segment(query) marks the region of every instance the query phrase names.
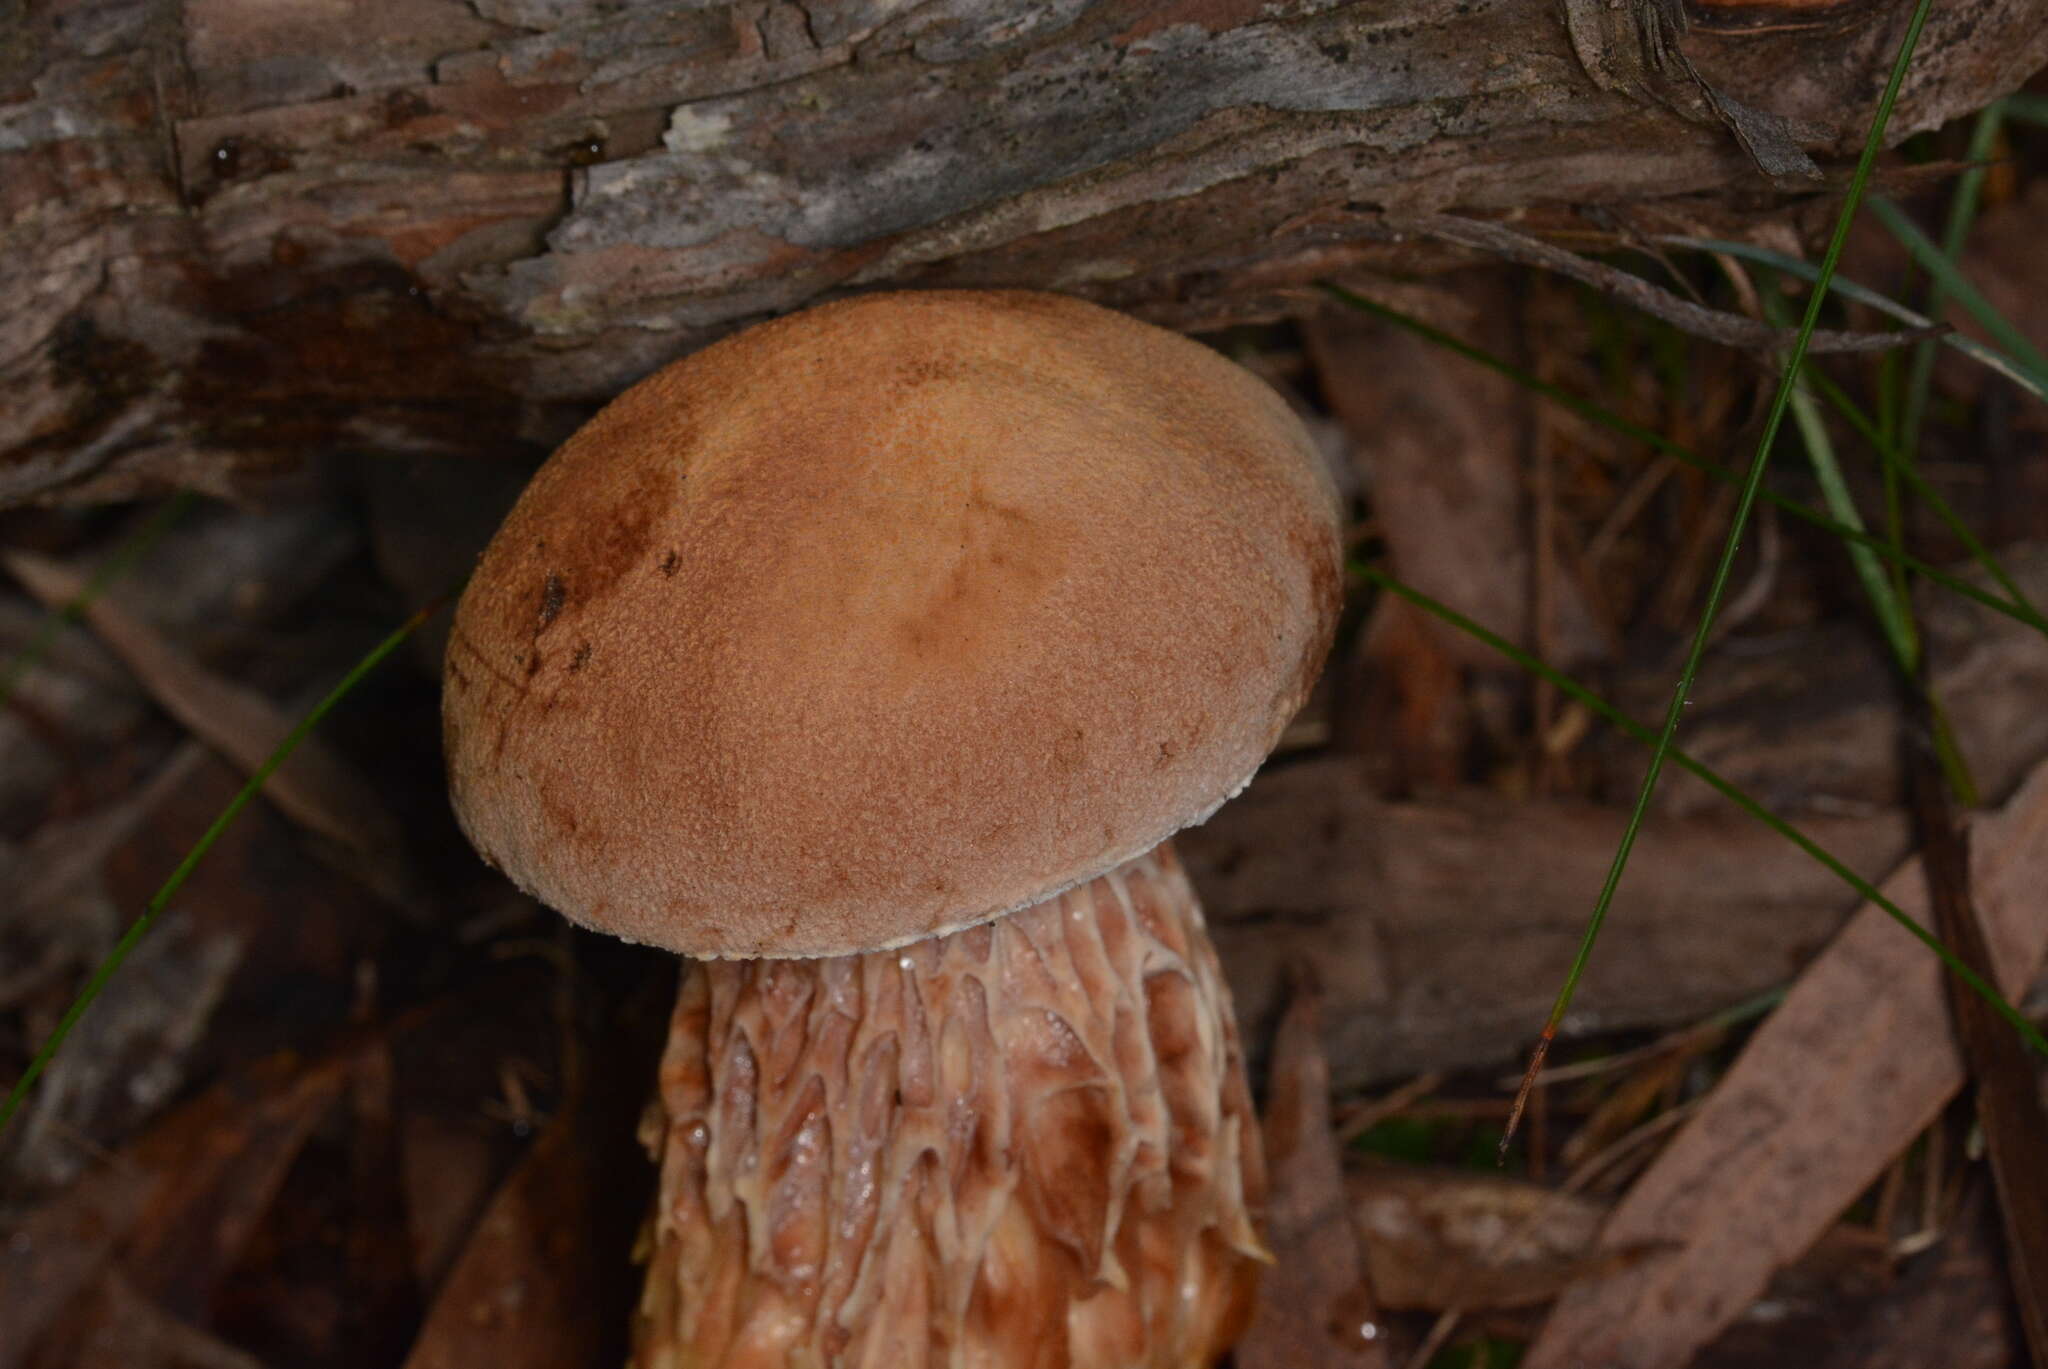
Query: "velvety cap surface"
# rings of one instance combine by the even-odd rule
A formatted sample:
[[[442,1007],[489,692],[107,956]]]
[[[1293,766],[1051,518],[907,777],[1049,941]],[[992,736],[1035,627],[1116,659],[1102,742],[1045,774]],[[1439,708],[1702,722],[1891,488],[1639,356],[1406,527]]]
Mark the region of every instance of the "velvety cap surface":
[[[1335,502],[1309,439],[1278,396],[1246,371],[1184,337],[1066,297],[1010,292],[921,292],[863,296],[774,321],[709,347],[635,385],[582,429],[543,466],[485,553],[457,611],[446,663],[444,730],[456,813],[485,858],[570,918],[627,938],[704,956],[817,956],[876,949],[986,920],[1106,871],[1208,813],[1247,780],[1303,698],[1326,649],[1341,589]]]

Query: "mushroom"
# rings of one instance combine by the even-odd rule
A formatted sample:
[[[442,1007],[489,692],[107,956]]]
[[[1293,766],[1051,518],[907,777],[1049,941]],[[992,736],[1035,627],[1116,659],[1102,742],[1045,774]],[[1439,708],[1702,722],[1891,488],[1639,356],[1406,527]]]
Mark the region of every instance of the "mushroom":
[[[688,956],[659,1082],[660,1193],[634,1354],[643,1367],[1203,1366],[1221,1355],[1248,1319],[1258,1266],[1262,1162],[1228,995],[1193,892],[1166,840],[1244,787],[1306,695],[1328,644],[1341,590],[1335,499],[1311,441],[1280,397],[1243,369],[1191,340],[1071,298],[1024,292],[931,291],[857,296],[764,324],[705,348],[632,387],[571,438],[537,474],[484,554],[455,617],[446,663],[445,734],[454,807],[483,858],[576,922]]]

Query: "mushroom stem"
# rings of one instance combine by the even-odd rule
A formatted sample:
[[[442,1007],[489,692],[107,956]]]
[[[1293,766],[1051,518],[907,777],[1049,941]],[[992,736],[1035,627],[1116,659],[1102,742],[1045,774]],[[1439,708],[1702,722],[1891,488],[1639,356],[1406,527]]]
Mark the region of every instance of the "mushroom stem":
[[[1262,1160],[1227,989],[1191,886],[1165,843],[1094,880],[1001,920],[893,950],[817,960],[694,961],[685,972],[660,1079],[660,1197],[633,1361],[643,1369],[778,1369],[800,1365],[895,1369],[1183,1368],[1213,1364],[1248,1320],[1262,1249],[1253,1221],[1264,1191]]]

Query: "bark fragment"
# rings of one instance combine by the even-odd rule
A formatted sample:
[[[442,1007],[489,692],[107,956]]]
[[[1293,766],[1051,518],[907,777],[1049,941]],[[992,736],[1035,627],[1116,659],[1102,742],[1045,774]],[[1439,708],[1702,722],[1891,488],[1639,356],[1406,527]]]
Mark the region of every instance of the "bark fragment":
[[[222,0],[80,0],[58,22],[41,9],[0,19],[0,405],[0,499],[109,498],[172,481],[220,489],[315,449],[354,445],[392,453],[491,454],[546,440],[562,417],[746,320],[850,287],[1007,284],[1074,291],[1181,328],[1292,311],[1296,287],[1326,273],[1442,264],[1370,215],[1323,216],[1337,206],[1569,221],[1574,205],[1618,210],[1671,195],[1770,191],[1733,137],[1632,91],[1543,0],[1426,0],[1394,17],[1366,4],[992,4],[800,6],[754,0],[683,10],[618,9],[598,0],[380,1],[335,12]],[[1761,119],[1831,166],[1853,145],[1904,16],[1894,8],[1854,2],[1761,25],[1754,9],[1683,39],[1665,21],[1655,48],[1727,114],[1752,134]],[[2048,56],[2037,0],[1979,0],[1936,12],[1890,130],[1897,139],[2012,89]]]

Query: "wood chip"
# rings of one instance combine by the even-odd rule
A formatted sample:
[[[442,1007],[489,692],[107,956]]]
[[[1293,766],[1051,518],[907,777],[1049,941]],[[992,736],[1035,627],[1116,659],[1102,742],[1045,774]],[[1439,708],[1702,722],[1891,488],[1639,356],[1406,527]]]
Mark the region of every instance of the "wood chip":
[[[1939,962],[1878,909],[1866,907],[1804,975],[1699,1111],[1619,1205],[1602,1236],[1607,1247],[1669,1240],[1676,1250],[1574,1289],[1563,1298],[1524,1362],[1524,1369],[1561,1369],[1586,1363],[1630,1369],[1676,1369],[1749,1306],[1776,1270],[1798,1256],[1957,1092],[1965,1073],[1948,1020]],[[1999,982],[2009,996],[2027,984],[2048,940],[2048,766],[2038,767],[2005,809],[1973,825],[1973,880]],[[1926,914],[1925,884],[1917,859],[1906,862],[1884,885],[1886,895],[1916,918]]]
[[[1530,590],[1532,551],[1520,436],[1528,421],[1529,397],[1513,381],[1476,368],[1447,363],[1441,348],[1397,328],[1348,313],[1318,314],[1305,327],[1323,393],[1350,439],[1360,479],[1370,490],[1395,572],[1404,580],[1524,645],[1535,644]],[[1554,621],[1544,627],[1556,660],[1564,666],[1605,656],[1608,644],[1575,583],[1557,585]],[[1474,318],[1457,329],[1498,353],[1513,352],[1515,299],[1506,277],[1488,277]],[[1414,624],[1452,662],[1493,672],[1510,668],[1492,649],[1432,618]]]
[[[1637,1257],[1635,1252],[1598,1252],[1593,1245],[1608,1206],[1602,1202],[1535,1183],[1491,1175],[1375,1164],[1358,1167],[1347,1178],[1358,1234],[1367,1251],[1372,1284],[1387,1307],[1436,1311],[1523,1307],[1551,1299],[1576,1280]]]

